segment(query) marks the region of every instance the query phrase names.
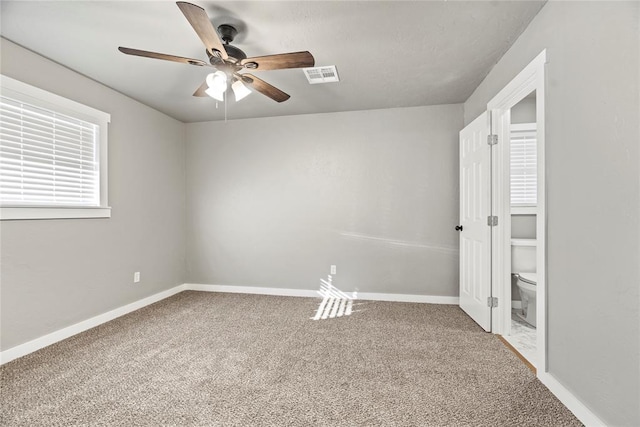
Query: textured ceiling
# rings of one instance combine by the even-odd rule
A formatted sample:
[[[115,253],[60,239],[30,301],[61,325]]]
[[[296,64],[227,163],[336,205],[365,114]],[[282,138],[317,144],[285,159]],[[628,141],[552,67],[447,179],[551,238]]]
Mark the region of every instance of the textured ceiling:
[[[233,23],[242,31],[233,43],[251,56],[308,50],[314,55],[317,65],[336,65],[341,79],[339,83],[309,85],[301,70],[254,71],[256,75],[291,95],[291,99],[279,104],[257,92],[239,102],[230,101],[226,108],[229,119],[444,104],[464,102],[542,7],[543,1],[289,1],[194,2],[205,9],[216,27],[222,23]],[[0,34],[10,40],[102,83],[184,122],[192,122],[224,119],[224,106],[209,98],[196,98],[191,95],[212,69],[125,55],[116,50],[121,46],[207,60],[200,40],[173,1],[51,1],[39,2],[2,0]]]

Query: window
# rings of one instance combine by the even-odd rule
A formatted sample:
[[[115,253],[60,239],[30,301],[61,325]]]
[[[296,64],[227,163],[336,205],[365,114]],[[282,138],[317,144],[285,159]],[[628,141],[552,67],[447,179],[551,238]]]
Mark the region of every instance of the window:
[[[107,169],[106,164],[108,114],[4,76],[0,76],[1,80],[0,105],[0,219],[90,218],[111,217],[107,201]]]
[[[527,124],[515,124],[511,125],[510,159],[511,203],[511,207],[535,207],[537,204],[537,150],[536,127],[535,123]]]

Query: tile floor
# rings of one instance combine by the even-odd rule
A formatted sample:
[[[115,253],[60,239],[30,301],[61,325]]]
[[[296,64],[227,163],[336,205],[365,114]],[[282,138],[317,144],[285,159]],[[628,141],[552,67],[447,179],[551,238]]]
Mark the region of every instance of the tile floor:
[[[519,309],[512,309],[511,335],[503,337],[535,367],[536,365],[537,347],[536,328],[530,325],[517,315],[522,311]]]

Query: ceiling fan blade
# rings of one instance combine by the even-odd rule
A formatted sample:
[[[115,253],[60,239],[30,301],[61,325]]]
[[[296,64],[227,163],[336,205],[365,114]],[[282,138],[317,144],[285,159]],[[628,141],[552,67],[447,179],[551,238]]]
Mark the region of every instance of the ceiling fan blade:
[[[204,97],[208,96],[206,93],[207,88],[208,90],[208,85],[206,81],[200,85],[200,86],[193,94],[193,96],[198,97]]]
[[[237,77],[241,79],[242,82],[253,89],[274,100],[278,102],[282,102],[288,100],[291,96],[264,81],[250,74],[236,74]]]
[[[213,54],[217,51],[223,59],[228,59],[228,56],[220,39],[216,31],[210,21],[206,11],[202,8],[191,3],[179,1],[177,4],[180,9],[183,13],[210,53]]]
[[[208,66],[209,64],[201,60],[181,57],[177,56],[147,51],[123,47],[119,47],[118,50],[125,54],[138,56],[171,61],[184,63],[199,66]]]
[[[239,64],[246,67],[246,68],[258,70],[270,70],[296,68],[304,68],[314,66],[315,62],[314,58],[311,53],[307,51],[299,52],[271,55],[243,59]]]

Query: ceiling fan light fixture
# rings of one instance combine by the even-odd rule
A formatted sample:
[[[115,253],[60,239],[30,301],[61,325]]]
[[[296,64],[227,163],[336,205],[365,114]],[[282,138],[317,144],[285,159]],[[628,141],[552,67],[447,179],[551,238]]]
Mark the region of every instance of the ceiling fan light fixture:
[[[240,80],[236,80],[231,86],[235,96],[237,102],[243,99],[250,94],[251,94],[251,90],[244,85]]]
[[[219,101],[223,102],[224,100],[224,91],[218,91],[212,88],[208,88],[205,92],[207,95]]]
[[[220,93],[224,93],[227,88],[227,75],[222,71],[217,71],[206,76],[206,80],[208,87],[213,90]]]

